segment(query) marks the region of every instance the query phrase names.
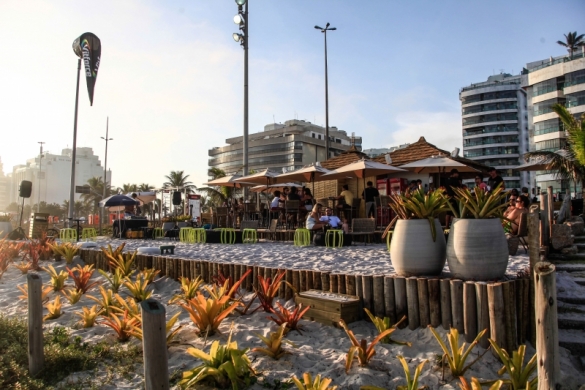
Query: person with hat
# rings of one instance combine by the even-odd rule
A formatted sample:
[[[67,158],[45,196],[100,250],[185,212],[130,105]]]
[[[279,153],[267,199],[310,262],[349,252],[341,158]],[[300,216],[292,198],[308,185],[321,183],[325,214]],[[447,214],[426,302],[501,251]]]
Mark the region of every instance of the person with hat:
[[[489,178],[487,183],[489,192],[493,190],[501,184],[502,191],[503,190],[505,190],[505,185],[502,177],[498,175],[498,173],[495,167],[490,167],[488,170]]]

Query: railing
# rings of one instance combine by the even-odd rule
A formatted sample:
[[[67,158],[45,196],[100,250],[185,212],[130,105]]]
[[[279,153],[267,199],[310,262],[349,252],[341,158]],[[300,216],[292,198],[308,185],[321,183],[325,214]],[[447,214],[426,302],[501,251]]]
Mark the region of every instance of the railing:
[[[477,157],[493,155],[500,155],[513,154],[517,154],[520,152],[516,151],[484,151],[486,152],[472,153],[468,153],[464,154],[464,157]]]
[[[546,107],[548,108],[543,108],[539,110],[534,110],[533,116],[537,116],[553,112],[552,107]]]
[[[585,83],[585,78],[580,78],[580,79],[569,81],[564,82],[563,87],[565,88],[576,85],[580,84]]]
[[[464,108],[462,111],[463,115],[473,114],[474,113],[481,112],[485,112],[503,110],[514,110],[518,108],[517,105],[511,105],[507,107],[506,106],[502,107],[488,107],[490,108],[483,107],[479,107],[479,109],[469,108]]]
[[[557,125],[558,126],[554,126],[542,129],[536,130],[534,130],[534,136],[536,136],[550,133],[555,132],[559,132],[564,130],[559,126]]]
[[[547,87],[535,90],[533,90],[532,97],[540,96],[541,95],[555,91],[561,89],[557,86],[547,86]]]
[[[520,130],[516,127],[517,128],[513,128],[503,127],[505,128],[487,129],[482,129],[482,131],[479,131],[471,132],[468,130],[464,130],[463,132],[463,136],[473,136],[477,135],[493,133],[508,132],[516,132]]]
[[[582,105],[585,105],[585,98],[581,98],[576,100],[566,102],[565,106],[568,108],[574,107]]]
[[[471,146],[486,145],[492,144],[511,143],[517,143],[519,142],[518,138],[514,138],[516,139],[505,140],[499,139],[483,139],[482,141],[465,143],[462,145],[465,147]]]
[[[531,73],[547,67],[566,62],[568,62],[582,58],[583,57],[573,57],[572,59],[568,57],[561,57],[563,58],[554,59],[553,61],[549,61],[545,62],[540,65],[530,69],[525,69],[525,71],[523,71],[523,74]]]
[[[492,118],[487,118],[468,119],[464,119],[463,124],[463,126],[471,125],[473,124],[490,122],[509,121],[517,121],[517,116],[513,116],[515,117]]]
[[[519,85],[520,83],[520,79],[515,81],[491,82],[481,83],[477,84],[473,84],[470,86],[461,88],[460,92],[463,92],[467,91],[481,88],[498,86],[505,85]]]

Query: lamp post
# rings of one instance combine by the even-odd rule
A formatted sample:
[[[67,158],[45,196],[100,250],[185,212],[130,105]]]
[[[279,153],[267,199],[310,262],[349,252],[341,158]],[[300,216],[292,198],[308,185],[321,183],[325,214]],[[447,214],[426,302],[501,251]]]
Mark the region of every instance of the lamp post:
[[[329,21],[324,28],[316,26],[314,28],[321,31],[324,35],[325,59],[325,102],[326,124],[326,131],[325,135],[326,141],[326,160],[329,159],[329,132],[328,109],[328,77],[327,54],[327,31],[333,31],[337,29],[334,27],[330,27]]]
[[[234,0],[238,6],[238,13],[234,18],[234,23],[238,25],[241,33],[233,33],[232,35],[233,39],[241,45],[244,50],[244,107],[243,156],[243,176],[248,175],[248,1],[246,0]],[[247,198],[248,194],[247,188],[244,188],[244,198]]]
[[[106,137],[100,137],[100,138],[105,140],[105,153],[104,172],[103,187],[102,200],[106,198],[107,178],[107,162],[108,142],[114,139],[112,138],[108,138],[109,126],[109,117],[107,117],[106,133]],[[100,224],[99,228],[100,230],[100,235],[102,235],[102,226],[104,214],[103,212],[104,208],[101,208],[100,211],[101,211]]]
[[[40,152],[39,165],[38,184],[39,190],[38,188],[37,208],[37,213],[41,212],[40,211],[40,203],[41,183],[42,164],[43,152],[43,144],[46,142],[38,142],[40,145]]]

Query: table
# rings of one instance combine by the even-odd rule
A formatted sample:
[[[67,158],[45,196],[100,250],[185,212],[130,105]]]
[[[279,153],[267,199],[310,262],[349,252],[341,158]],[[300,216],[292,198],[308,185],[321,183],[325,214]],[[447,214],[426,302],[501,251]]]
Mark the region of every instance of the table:
[[[113,237],[124,238],[126,231],[130,229],[137,231],[144,227],[148,226],[148,219],[117,219],[113,221]]]

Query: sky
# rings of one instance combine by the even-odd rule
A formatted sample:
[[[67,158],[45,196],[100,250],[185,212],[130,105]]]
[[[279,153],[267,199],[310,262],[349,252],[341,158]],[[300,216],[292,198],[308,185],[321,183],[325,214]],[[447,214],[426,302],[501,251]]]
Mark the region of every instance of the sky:
[[[243,134],[243,50],[231,37],[238,30],[232,19],[238,10],[234,0],[123,0],[77,1],[0,0],[0,157],[6,173],[39,153],[39,141],[45,142],[44,149],[57,154],[72,145],[77,61],[70,44],[83,32],[92,32],[102,40],[102,56],[91,108],[83,76],[80,87],[77,147],[90,147],[104,161],[106,120],[109,116],[108,168],[112,169],[114,186],[131,183],[160,186],[171,171],[184,171],[198,187],[207,179],[208,149],[225,145],[225,139]],[[584,32],[585,1],[579,0],[452,1],[314,0],[249,0],[249,133],[261,132],[266,124],[294,119],[306,120],[321,125],[325,124],[323,35],[313,27],[329,23],[338,30],[328,33],[329,125],[363,137],[363,148],[388,147],[417,141],[420,136],[448,151],[462,144],[459,89],[501,72],[518,74],[526,63],[567,53],[555,42],[571,31]]]

